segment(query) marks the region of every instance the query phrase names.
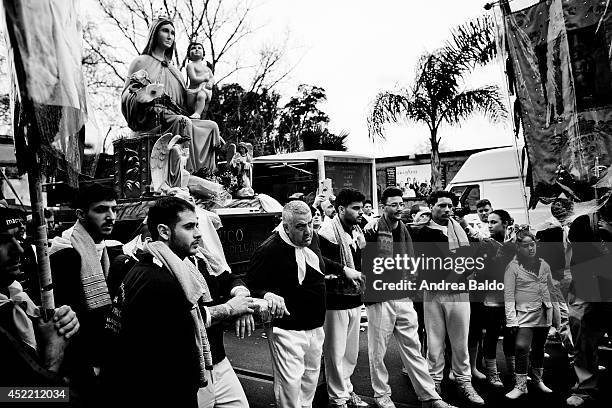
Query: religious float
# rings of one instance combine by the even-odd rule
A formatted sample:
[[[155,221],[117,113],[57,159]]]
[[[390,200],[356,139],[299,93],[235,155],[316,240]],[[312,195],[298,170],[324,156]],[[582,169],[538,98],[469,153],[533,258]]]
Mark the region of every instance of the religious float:
[[[180,195],[197,205],[204,240],[207,245],[212,241],[217,241],[216,229],[228,261],[234,272],[244,272],[253,251],[268,235],[278,223],[282,208],[278,202],[266,195],[256,195],[251,186],[252,145],[244,143],[226,145],[215,122],[203,118],[194,104],[195,98],[180,72],[172,63],[175,46],[173,38],[174,26],[171,20],[160,16],[150,27],[147,43],[141,54],[132,61],[121,97],[122,112],[131,131],[127,136],[114,142],[114,186],[120,196],[115,236],[123,242],[134,236],[156,198],[163,195]],[[230,182],[223,184],[217,175],[217,156],[221,148],[227,151],[223,171],[228,174]]]
[[[191,174],[184,167],[180,168],[180,176],[172,180],[170,158],[174,152],[183,164],[188,156],[187,140],[178,135],[168,134],[163,135],[149,134],[120,139],[114,142],[114,185],[119,195],[116,224],[113,237],[125,243],[139,234],[149,208],[162,195],[177,195],[192,201],[197,206],[199,218],[207,218],[206,225],[201,225],[205,239],[216,241],[215,237],[205,234],[212,232],[211,225],[216,230],[228,263],[234,273],[245,273],[252,252],[267,238],[273,229],[280,221],[282,206],[274,199],[264,194],[255,194],[250,187],[243,187],[231,194],[231,189],[220,184]],[[240,185],[250,185],[250,175],[244,174],[243,166],[237,166],[230,162],[219,163],[238,177],[248,178],[248,182]]]

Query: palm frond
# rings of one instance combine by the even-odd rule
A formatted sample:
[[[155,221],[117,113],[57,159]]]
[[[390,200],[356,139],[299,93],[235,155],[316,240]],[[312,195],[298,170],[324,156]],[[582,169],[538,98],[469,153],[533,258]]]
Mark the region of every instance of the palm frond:
[[[507,111],[499,87],[495,86],[486,86],[480,88],[464,91],[456,95],[445,107],[439,119],[440,122],[445,121],[451,125],[455,125],[460,124],[462,120],[469,118],[473,113],[477,112],[484,115],[493,122],[498,122],[507,118]]]
[[[349,132],[346,130],[342,130],[338,135],[328,132],[324,134],[321,140],[321,149],[325,150],[342,151],[347,151],[347,139],[349,136]]]
[[[477,66],[485,65],[493,60],[497,53],[494,21],[488,16],[481,16],[455,28],[451,31],[452,39],[448,41],[442,51],[445,56],[449,61],[465,70],[469,70]]]
[[[407,98],[405,95],[391,92],[383,92],[378,94],[372,104],[367,118],[368,134],[371,139],[378,137],[384,140],[384,125],[388,123],[396,123],[402,119],[402,115],[406,112]]]
[[[435,105],[427,95],[419,94],[413,94],[406,106],[406,114],[405,118],[409,121],[426,123],[430,129],[432,125],[435,117],[435,110],[432,109]]]
[[[439,52],[424,55],[419,62],[420,68],[415,84],[414,95],[420,95],[431,101],[430,111],[436,118],[441,107],[454,98],[460,91],[460,87],[462,79],[461,67],[448,62]]]

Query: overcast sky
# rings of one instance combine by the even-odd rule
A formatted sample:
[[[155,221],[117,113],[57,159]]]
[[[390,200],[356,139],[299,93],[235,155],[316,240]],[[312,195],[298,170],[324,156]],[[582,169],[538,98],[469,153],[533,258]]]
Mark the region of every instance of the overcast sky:
[[[329,100],[321,107],[331,118],[330,129],[336,133],[346,129],[350,134],[348,143],[349,151],[385,156],[421,153],[428,144],[428,128],[424,125],[387,125],[386,141],[371,142],[368,138],[366,120],[369,106],[379,92],[411,85],[415,75],[416,63],[423,53],[441,47],[450,36],[450,29],[484,13],[485,0],[322,0],[255,0],[256,8],[251,16],[252,26],[258,28],[253,35],[242,41],[238,54],[254,53],[265,43],[280,43],[284,37],[289,37],[286,66],[296,65],[290,76],[276,88],[284,97],[282,104],[297,92],[298,84],[316,85],[325,88]],[[442,127],[442,150],[456,150],[513,144],[511,124],[493,124],[477,114],[460,127]],[[466,83],[467,88],[488,84],[496,84],[506,90],[501,66],[496,63],[477,70]],[[83,3],[86,14],[98,11],[89,0]],[[248,78],[232,77],[227,80],[249,83]],[[534,0],[513,0],[513,5],[526,3]]]
[[[257,39],[278,38],[289,30],[292,47],[292,58],[304,57],[291,76],[280,89],[290,96],[301,82],[321,86],[327,91],[328,101],[322,108],[330,115],[332,131],[338,132],[345,129],[350,132],[349,151],[372,153],[374,147],[367,137],[366,117],[369,105],[379,91],[394,89],[398,85],[410,85],[414,78],[416,63],[421,53],[439,48],[449,37],[451,28],[483,13],[484,0],[379,0],[375,2],[363,0],[311,0],[307,1],[269,0],[257,9],[255,21],[266,26],[257,33]],[[468,121],[460,128],[444,128],[442,134],[444,148],[454,150],[491,146],[508,145],[512,143],[511,125],[494,125],[478,116]],[[387,126],[387,142],[376,142],[377,156],[410,154],[426,143],[428,132],[426,126],[411,125],[407,126]],[[505,86],[501,68],[496,64],[475,73],[469,81],[468,87],[490,83]]]

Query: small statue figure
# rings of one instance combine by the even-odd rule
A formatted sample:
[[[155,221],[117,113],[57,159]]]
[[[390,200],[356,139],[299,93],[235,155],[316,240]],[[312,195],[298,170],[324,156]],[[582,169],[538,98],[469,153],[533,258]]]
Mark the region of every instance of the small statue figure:
[[[189,81],[187,92],[187,99],[188,105],[194,109],[194,113],[190,117],[194,119],[201,119],[208,109],[212,97],[213,73],[204,60],[204,49],[202,44],[197,42],[192,42],[189,46],[187,52],[187,57],[190,61],[186,67],[187,76]]]
[[[190,139],[179,135],[174,136],[169,132],[160,137],[153,147],[150,160],[151,176],[151,185],[153,192],[157,192],[168,195],[172,190],[181,189],[188,195],[190,194],[196,197],[206,199],[211,199],[221,205],[225,205],[231,198],[228,193],[224,190],[222,185],[190,174],[186,168],[189,158],[189,145]]]
[[[249,143],[240,142],[237,147],[232,143],[228,151],[228,158],[231,156],[229,163],[231,170],[237,175],[238,181],[238,190],[236,194],[237,197],[249,197],[254,195],[254,191],[251,187],[251,175],[253,151],[253,146]]]
[[[172,135],[172,133],[167,133],[160,137],[153,147],[150,160],[151,176],[151,185],[154,192],[164,192],[173,187],[187,188],[191,174],[185,169],[189,156],[189,148],[186,144],[191,140],[180,135]]]

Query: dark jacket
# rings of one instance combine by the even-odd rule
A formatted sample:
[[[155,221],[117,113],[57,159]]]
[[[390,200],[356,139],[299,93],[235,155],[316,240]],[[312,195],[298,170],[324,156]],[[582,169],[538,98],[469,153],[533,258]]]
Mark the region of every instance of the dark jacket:
[[[115,405],[118,401],[124,406],[163,406],[196,407],[199,372],[199,357],[194,335],[195,327],[190,313],[191,305],[186,299],[180,284],[167,268],[156,265],[151,255],[146,254],[127,274],[120,285],[107,321],[109,355],[102,374],[103,382]]]
[[[208,306],[212,306],[221,304],[226,302],[231,298],[230,293],[233,288],[240,286],[246,286],[240,277],[226,271],[216,276],[211,275],[207,268],[205,263],[194,257],[199,271],[204,276],[211,294],[212,301],[203,305]],[[127,274],[133,267],[137,261],[134,257],[128,255],[122,254],[112,262],[107,280],[111,297],[115,298],[118,288]],[[217,323],[206,329],[211,348],[213,364],[221,362],[226,356],[223,339],[223,330],[225,325],[222,323]],[[140,251],[136,254],[136,258],[140,259],[147,256],[145,252]]]
[[[571,266],[572,280],[571,289],[577,297],[586,301],[596,302],[601,300],[612,301],[612,267],[612,236],[597,227],[598,215],[588,214],[576,218],[572,223],[569,233],[569,239],[572,243],[572,255]]]
[[[417,271],[410,271],[403,269],[385,269],[383,273],[379,275],[373,272],[374,259],[383,255],[379,251],[378,244],[379,232],[371,230],[365,233],[365,238],[368,243],[367,250],[362,253],[363,256],[362,261],[366,283],[366,287],[364,295],[365,304],[369,305],[385,301],[403,299],[407,297],[414,301],[420,301],[420,292],[416,290],[411,290],[407,288],[403,290],[376,290],[377,285],[377,281],[396,284],[405,281],[415,282]],[[393,256],[402,255],[396,252],[399,248],[397,243],[401,242],[401,230],[404,226],[410,239],[408,246],[410,252],[405,255],[412,256],[414,246],[412,240],[412,232],[400,221],[395,229],[391,231],[393,239]]]
[[[566,261],[565,258],[565,250],[563,240],[563,231],[562,227],[553,227],[544,230],[538,231],[536,237],[539,242],[537,252],[539,257],[545,260],[550,267],[553,278],[559,281],[563,279]]]
[[[263,298],[267,292],[271,292],[284,298],[288,310],[290,315],[274,321],[274,325],[280,328],[288,330],[308,330],[320,327],[324,324],[326,307],[325,300],[325,288],[324,275],[307,265],[305,278],[301,285],[298,283],[297,264],[295,258],[295,249],[287,244],[280,238],[279,234],[275,232],[256,250],[252,256],[246,282],[253,296]],[[314,234],[310,248],[319,258],[319,265],[321,272],[325,272],[325,265],[319,247],[318,235]]]
[[[415,256],[418,257],[422,256],[427,265],[426,267],[421,267],[418,274],[418,287],[424,280],[428,283],[437,283],[442,282],[463,284],[466,290],[451,290],[447,291],[456,293],[463,292],[467,292],[468,282],[471,274],[467,271],[459,273],[452,269],[444,267],[445,261],[463,258],[474,257],[478,248],[474,245],[458,248],[456,252],[451,252],[448,245],[448,238],[442,231],[425,226],[418,231],[414,238]]]
[[[319,235],[319,243],[326,267],[326,275],[334,275],[337,277],[326,279],[326,302],[328,310],[346,310],[361,306],[363,303],[361,298],[361,294],[352,281],[347,278],[344,273],[344,266],[341,261],[341,255],[340,246]],[[355,269],[361,271],[362,262],[361,259],[361,249],[357,246],[354,250],[352,246],[351,249]]]
[[[106,316],[111,306],[105,306],[92,310],[88,310],[86,305],[85,296],[81,282],[80,272],[81,268],[81,258],[78,252],[72,248],[66,248],[54,253],[50,257],[55,303],[57,305],[69,305],[77,315],[80,323],[80,330],[74,337],[66,351],[65,359],[66,375],[70,377],[75,387],[80,388],[89,388],[95,380],[92,367],[100,367],[104,358],[104,350],[106,346],[104,340],[104,329]],[[113,254],[109,250],[109,259]]]
[[[43,365],[36,350],[25,344],[20,338],[13,319],[13,308],[17,307],[12,302],[0,306],[0,360],[2,364],[0,371],[0,384],[5,387],[13,387],[17,389],[24,387],[69,387],[64,378],[58,373],[47,370]],[[66,394],[70,401],[54,403],[45,403],[44,406],[55,407],[72,407],[83,406],[83,402],[71,387]]]
[[[483,258],[484,268],[475,272],[474,279],[480,283],[486,282],[484,281],[503,283],[506,269],[511,260],[513,259],[516,253],[516,248],[514,242],[507,242],[501,243],[492,239],[486,239],[478,244],[478,251],[475,256]],[[488,303],[496,303],[503,304],[504,300],[504,294],[503,290],[494,290],[492,291],[473,291],[470,293],[472,301],[484,301]]]
[[[20,338],[13,319],[13,308],[19,307],[10,302],[0,306],[0,358],[3,368],[0,372],[0,385],[5,386],[66,386],[61,376],[44,368],[40,363],[37,351],[24,343]]]

